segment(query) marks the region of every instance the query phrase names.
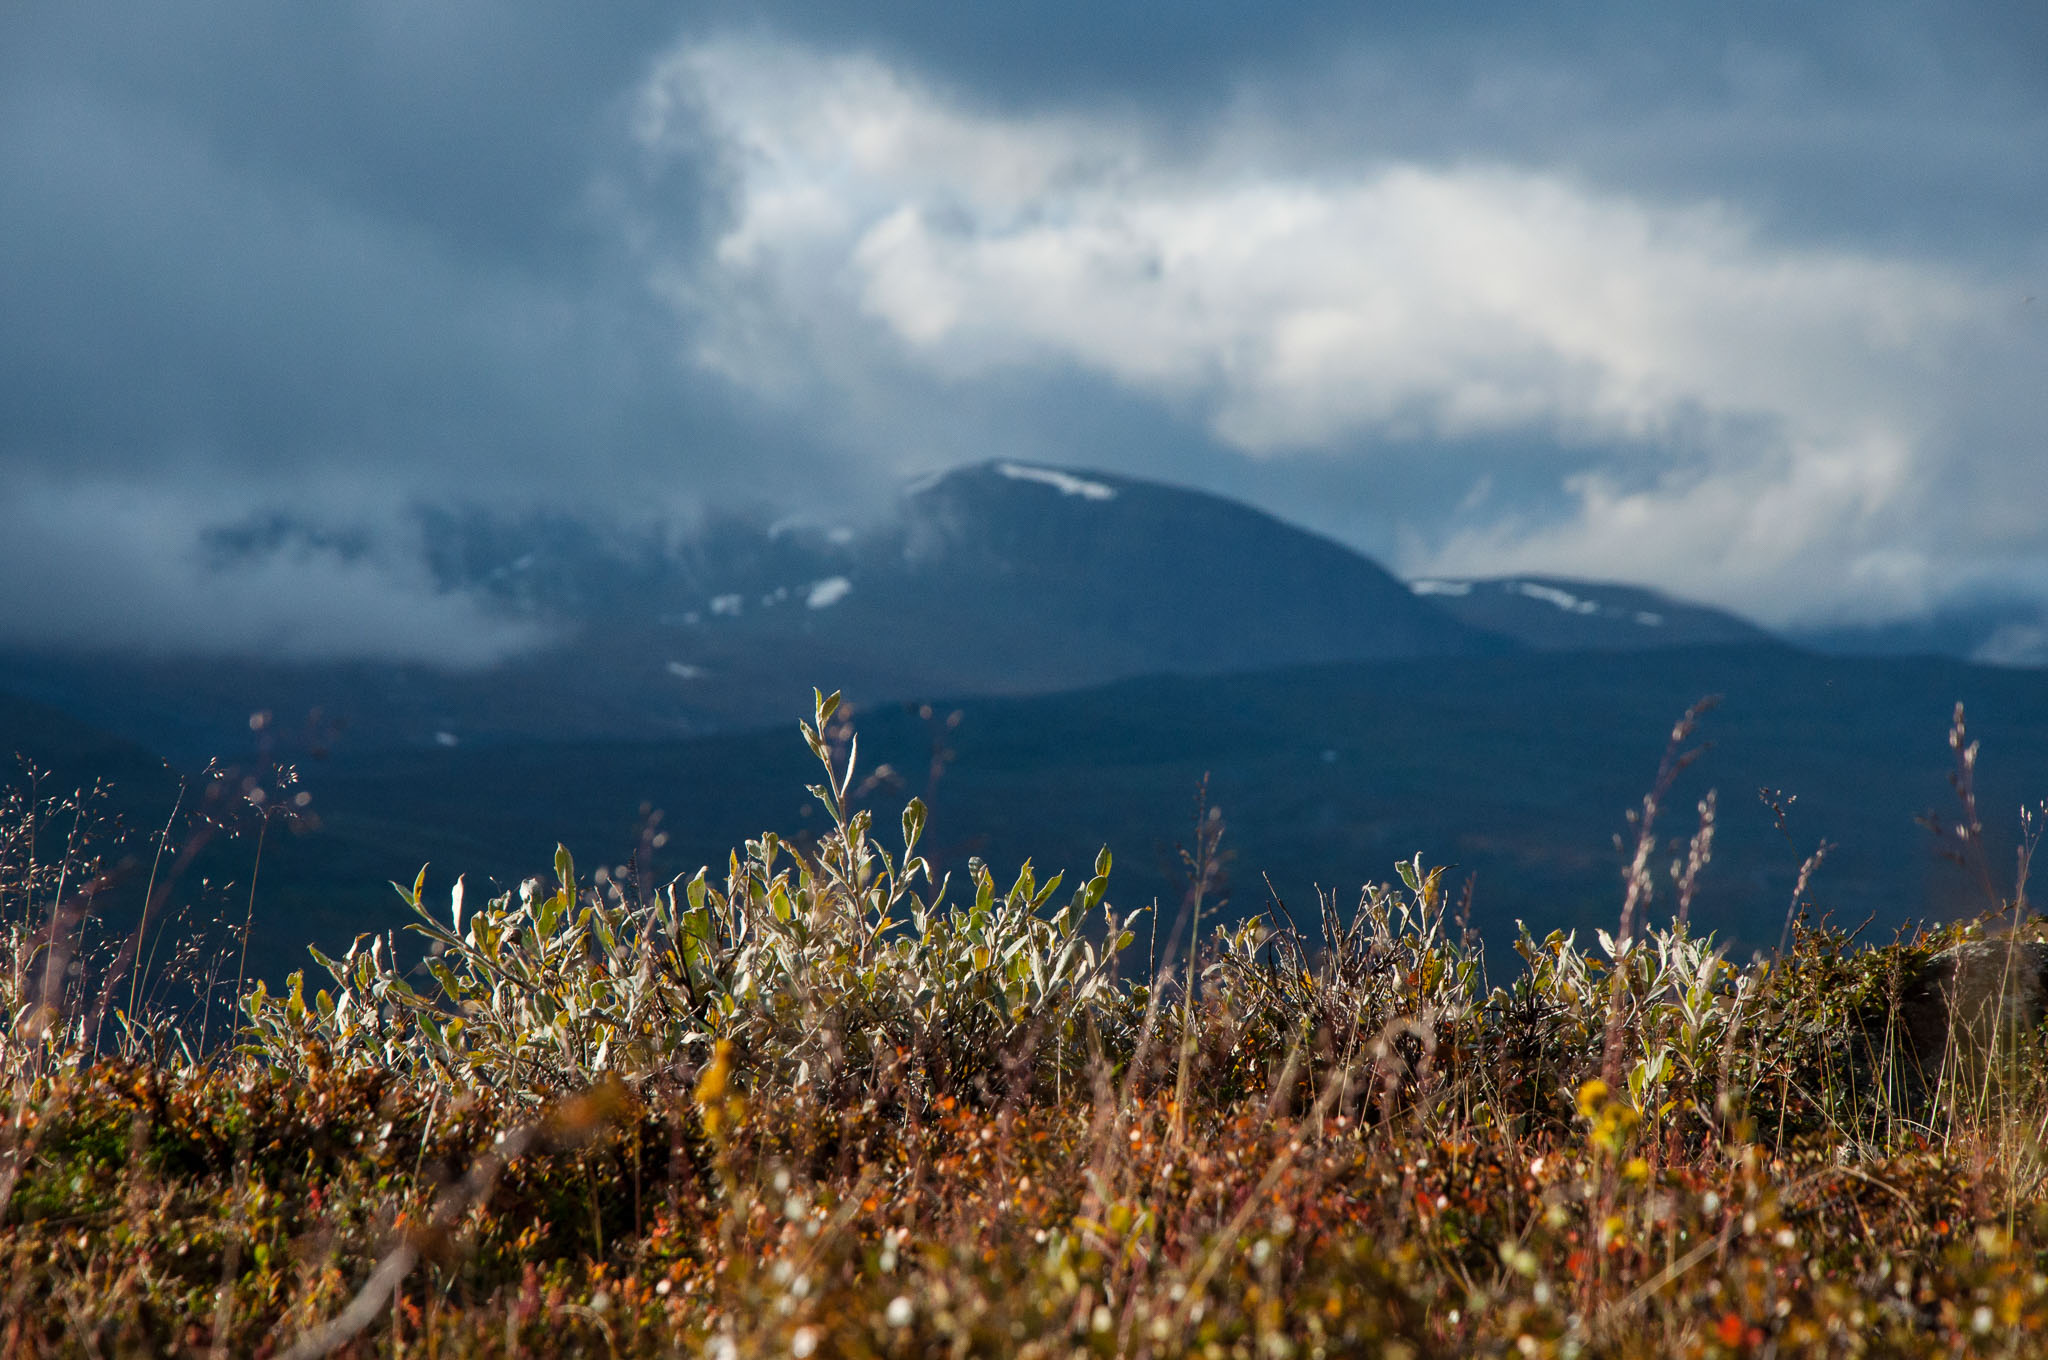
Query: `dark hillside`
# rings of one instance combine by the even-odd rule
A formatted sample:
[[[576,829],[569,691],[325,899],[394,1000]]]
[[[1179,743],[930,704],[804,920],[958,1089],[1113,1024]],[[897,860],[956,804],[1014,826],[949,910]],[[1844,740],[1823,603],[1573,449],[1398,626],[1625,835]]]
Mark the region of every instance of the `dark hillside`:
[[[1962,698],[1984,748],[1979,789],[1996,873],[2009,878],[2016,809],[2048,783],[2048,676],[1943,661],[1824,658],[1773,647],[1602,654],[1546,654],[1306,667],[1242,676],[1145,678],[1057,696],[962,701],[956,730],[893,704],[859,713],[863,769],[891,768],[868,796],[886,827],[908,793],[926,793],[935,732],[955,753],[934,790],[926,852],[957,870],[971,853],[1002,866],[1031,856],[1043,869],[1083,869],[1105,841],[1117,854],[1111,897],[1126,906],[1177,901],[1174,846],[1187,840],[1202,774],[1226,821],[1235,913],[1263,905],[1265,873],[1301,917],[1319,884],[1349,897],[1416,851],[1476,875],[1475,921],[1498,944],[1522,917],[1534,927],[1612,925],[1619,898],[1616,834],[1649,785],[1675,717],[1703,694],[1726,696],[1703,728],[1710,749],[1682,781],[1660,828],[1667,837],[1691,834],[1696,800],[1711,786],[1720,792],[1720,841],[1695,914],[1702,924],[1756,945],[1776,942],[1799,861],[1823,838],[1835,844],[1811,895],[1842,924],[1977,911],[1965,880],[1936,859],[1914,815],[1952,807],[1945,740],[1952,703]],[[626,860],[644,804],[663,810],[659,875],[722,862],[726,848],[768,827],[796,835],[817,823],[802,789],[812,772],[792,720],[787,726],[684,743],[539,745],[410,754],[311,774],[325,830],[292,843],[278,860],[268,921],[368,924],[392,918],[383,883],[434,861],[434,880],[541,872],[558,836],[587,864]],[[1786,839],[1756,795],[1761,787],[1795,795]]]
[[[118,807],[147,810],[161,803],[157,816],[166,815],[177,786],[176,777],[162,758],[139,745],[92,726],[52,707],[0,692],[0,761],[6,761],[8,782],[14,784],[22,760],[50,775],[49,786],[86,787],[103,781]]]

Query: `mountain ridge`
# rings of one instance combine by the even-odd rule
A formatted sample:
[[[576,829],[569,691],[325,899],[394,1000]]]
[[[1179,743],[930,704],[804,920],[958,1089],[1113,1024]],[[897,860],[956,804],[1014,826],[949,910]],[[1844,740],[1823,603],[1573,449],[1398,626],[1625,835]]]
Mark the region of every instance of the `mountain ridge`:
[[[1209,673],[1320,661],[1488,653],[1519,645],[1464,624],[1417,596],[1370,557],[1254,508],[1210,493],[1103,474],[1004,461],[966,465],[906,489],[894,516],[865,530],[717,522],[687,541],[611,540],[595,526],[549,517],[522,527],[440,513],[427,536],[443,587],[478,592],[512,615],[556,625],[566,640],[487,670],[455,675],[417,664],[123,657],[15,649],[9,660],[12,687],[192,764],[241,749],[251,713],[270,712],[272,734],[299,749],[366,750],[544,738],[674,738],[773,722],[802,704],[807,688],[789,677],[831,675],[849,694],[873,701],[954,693],[1045,693],[1143,673]],[[268,522],[216,545],[224,558],[284,550],[291,527]]]
[[[1705,645],[1757,645],[1784,639],[1729,611],[1703,605],[1643,586],[1538,574],[1484,578],[1434,576],[1411,579],[1409,588],[1468,626],[1502,635],[1535,650],[1619,651]]]

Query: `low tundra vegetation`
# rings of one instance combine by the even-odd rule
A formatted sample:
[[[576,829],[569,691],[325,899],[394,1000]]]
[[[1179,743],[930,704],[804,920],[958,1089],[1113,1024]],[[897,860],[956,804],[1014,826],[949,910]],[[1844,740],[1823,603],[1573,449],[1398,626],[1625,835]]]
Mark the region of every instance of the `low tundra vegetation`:
[[[1938,950],[1993,932],[2039,937],[2021,888],[2000,916],[1870,949],[1801,922],[1775,956],[1738,964],[1684,923],[1694,878],[1711,855],[1712,804],[1673,879],[1674,917],[1653,923],[1648,851],[1636,855],[1616,933],[1524,933],[1499,983],[1421,857],[1300,929],[1281,907],[1207,935],[1114,907],[1107,850],[1075,886],[1024,865],[1007,884],[982,863],[949,884],[917,854],[925,811],[913,802],[886,843],[852,795],[856,751],[832,697],[804,728],[831,831],[801,846],[764,834],[709,871],[646,894],[557,857],[552,878],[482,902],[402,886],[412,931],[365,937],[274,993],[248,989],[232,1042],[201,1052],[107,1001],[123,984],[74,965],[63,926],[76,889],[18,833],[33,804],[10,804],[0,905],[7,955],[0,1147],[0,1353],[38,1354],[1056,1356],[2035,1354],[2048,1327],[2048,1071],[2036,1034],[2012,1033],[1928,1065],[1898,1033],[1899,1001]],[[1191,923],[1213,883],[1211,834],[1192,859]],[[1644,847],[1667,779],[1639,817]]]

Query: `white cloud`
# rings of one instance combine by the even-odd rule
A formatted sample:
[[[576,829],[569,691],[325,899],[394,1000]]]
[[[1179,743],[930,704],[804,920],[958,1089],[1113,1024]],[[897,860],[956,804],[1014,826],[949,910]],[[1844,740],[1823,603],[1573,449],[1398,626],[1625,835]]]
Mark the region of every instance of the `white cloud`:
[[[1371,449],[1374,442],[1526,433],[1585,455],[1566,487],[1576,512],[1561,522],[1502,516],[1444,537],[1414,536],[1401,566],[1446,575],[1542,569],[1638,579],[1747,608],[1772,621],[1853,603],[1873,616],[1917,608],[1939,584],[1910,524],[1931,481],[1955,345],[1993,308],[1981,286],[1934,265],[1851,250],[1780,246],[1727,204],[1648,202],[1536,168],[1385,161],[1266,173],[1253,134],[1224,128],[1204,152],[1174,154],[1134,124],[1108,117],[1001,115],[970,110],[871,57],[827,57],[775,44],[722,41],[677,49],[640,90],[637,135],[654,156],[711,143],[726,169],[730,217],[709,258],[661,261],[656,284],[693,313],[700,363],[770,395],[842,402],[848,423],[902,421],[918,404],[886,396],[907,382],[938,392],[1019,369],[1081,367],[1189,414],[1248,456]]]
[[[1420,551],[1444,574],[1483,575],[1529,570],[1533,564],[1562,575],[1640,581],[1735,605],[1769,622],[1795,621],[1820,608],[1835,619],[1869,621],[1924,609],[1938,583],[1933,565],[1909,537],[1911,451],[1880,432],[1861,442],[1773,448],[1766,453],[1723,457],[1707,471],[1668,474],[1645,489],[1625,489],[1607,474],[1587,473],[1568,478],[1566,489],[1576,501],[1576,513],[1558,524],[1531,526],[1510,517],[1483,528],[1464,530]]]

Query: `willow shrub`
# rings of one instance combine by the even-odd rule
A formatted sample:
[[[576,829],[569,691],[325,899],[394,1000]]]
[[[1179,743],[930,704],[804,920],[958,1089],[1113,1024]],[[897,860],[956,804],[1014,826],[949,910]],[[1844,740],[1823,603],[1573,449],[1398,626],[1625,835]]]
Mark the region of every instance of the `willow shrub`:
[[[968,904],[954,905],[917,850],[927,811],[916,799],[902,813],[902,849],[894,855],[874,837],[871,812],[850,807],[858,739],[840,762],[824,736],[840,697],[820,695],[803,733],[825,772],[811,791],[830,813],[831,829],[814,847],[800,849],[768,833],[732,855],[721,885],[704,871],[635,903],[620,884],[580,885],[567,849],[557,849],[553,891],[532,880],[468,913],[459,879],[444,915],[423,900],[425,871],[402,895],[430,952],[418,970],[403,966],[394,936],[362,935],[340,960],[314,953],[334,984],[307,998],[301,973],[276,997],[260,985],[244,1001],[250,1052],[290,1066],[393,1069],[531,1099],[588,1086],[606,1074],[633,1078],[697,1068],[717,1041],[730,1041],[754,1080],[797,1082],[823,1092],[885,1072],[937,1094],[1035,1078],[1080,1047],[1087,1018],[1110,1011],[1118,957],[1134,940],[1129,921],[1104,901],[1112,859],[1105,848],[1088,880],[1055,908],[1061,876],[1039,884],[1028,861],[1005,892],[984,864],[971,862]]]

